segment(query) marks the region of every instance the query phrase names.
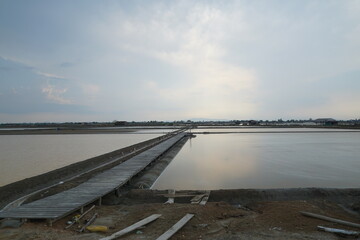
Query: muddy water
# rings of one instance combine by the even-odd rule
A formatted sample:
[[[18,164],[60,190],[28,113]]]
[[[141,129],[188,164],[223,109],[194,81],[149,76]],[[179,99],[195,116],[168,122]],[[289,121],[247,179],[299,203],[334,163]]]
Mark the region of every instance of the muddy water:
[[[341,188],[360,187],[360,132],[321,132],[277,133],[265,133],[256,131],[252,133],[200,134],[187,143],[154,184],[153,189],[223,189],[256,188],[329,187]]]
[[[132,134],[80,134],[58,135],[0,135],[0,186],[2,186],[29,177],[35,176],[67,165],[109,152],[134,144],[157,137],[163,134],[159,131],[151,130],[149,132],[143,131],[138,131]]]

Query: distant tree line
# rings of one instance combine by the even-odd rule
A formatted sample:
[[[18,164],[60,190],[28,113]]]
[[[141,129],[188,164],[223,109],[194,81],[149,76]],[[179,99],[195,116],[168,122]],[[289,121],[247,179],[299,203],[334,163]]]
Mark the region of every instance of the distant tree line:
[[[162,126],[166,127],[187,126],[297,126],[326,125],[327,122],[324,118],[320,121],[320,119],[305,119],[307,120],[296,119],[284,120],[280,118],[276,120],[255,120],[251,119],[247,120],[239,120],[217,121],[204,120],[204,121],[181,120],[175,121],[158,121],[154,120],[150,121],[129,121],[115,120],[111,122],[65,122],[33,123],[6,123],[0,124],[0,127],[5,128],[19,128],[23,127],[30,128],[49,127],[64,128],[76,128],[99,127],[125,127],[148,126]],[[336,120],[333,119],[328,121],[333,123],[331,125],[341,126],[360,127],[360,119],[340,120]]]

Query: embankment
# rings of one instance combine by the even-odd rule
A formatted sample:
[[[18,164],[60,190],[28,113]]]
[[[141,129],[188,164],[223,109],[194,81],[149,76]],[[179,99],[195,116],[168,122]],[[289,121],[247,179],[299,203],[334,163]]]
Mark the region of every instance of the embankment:
[[[346,189],[316,188],[293,188],[289,189],[236,189],[212,190],[208,202],[225,202],[237,206],[243,206],[250,207],[255,204],[261,202],[284,202],[288,201],[333,202],[340,206],[348,212],[360,216],[360,188]],[[167,190],[154,190],[132,189],[122,196],[115,204],[132,204],[155,203],[164,203],[167,199]],[[176,191],[177,195],[182,196],[176,198],[175,202],[180,203],[189,203],[192,197],[197,194],[201,194],[203,191],[187,190]]]

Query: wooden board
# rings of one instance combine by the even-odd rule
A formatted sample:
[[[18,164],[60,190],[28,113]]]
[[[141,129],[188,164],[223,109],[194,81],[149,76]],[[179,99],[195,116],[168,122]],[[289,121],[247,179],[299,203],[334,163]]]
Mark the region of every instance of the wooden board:
[[[128,227],[122,230],[115,233],[110,236],[103,238],[99,239],[102,240],[110,240],[115,239],[126,234],[139,228],[157,219],[162,215],[160,214],[154,214],[150,216]]]
[[[194,194],[159,194],[157,195],[162,196],[166,198],[182,198],[191,197],[198,196]]]
[[[167,231],[159,237],[158,236],[157,240],[166,240],[173,236],[176,232],[182,228],[194,215],[195,214],[187,214],[181,219]]]
[[[200,205],[205,205],[206,204],[208,200],[210,195],[210,191],[206,191],[205,196],[204,196],[199,204]]]
[[[169,197],[167,201],[166,200],[165,204],[173,204],[174,202],[174,197]],[[176,191],[174,189],[170,189],[169,191],[168,189],[168,194],[170,194],[175,195]]]
[[[205,195],[206,194],[200,194],[202,195],[197,195],[190,200],[191,202],[191,204],[199,204],[202,199]]]

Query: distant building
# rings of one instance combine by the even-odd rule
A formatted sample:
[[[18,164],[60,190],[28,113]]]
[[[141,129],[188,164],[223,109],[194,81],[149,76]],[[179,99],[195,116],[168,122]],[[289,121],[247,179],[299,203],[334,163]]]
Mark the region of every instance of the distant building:
[[[319,125],[330,126],[337,125],[338,123],[339,122],[334,119],[330,118],[318,118],[320,119],[316,119],[314,122]]]

